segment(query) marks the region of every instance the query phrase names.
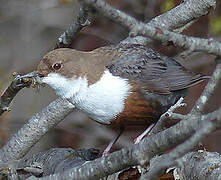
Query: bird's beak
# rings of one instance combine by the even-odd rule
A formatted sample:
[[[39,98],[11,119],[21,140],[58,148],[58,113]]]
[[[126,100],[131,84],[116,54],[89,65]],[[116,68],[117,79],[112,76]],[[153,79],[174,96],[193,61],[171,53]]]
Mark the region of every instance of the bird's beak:
[[[33,81],[34,82],[38,84],[42,84],[42,77],[44,76],[39,73],[35,71],[34,71],[32,72],[31,72],[27,74],[23,75],[19,75],[15,77],[15,80],[17,80],[25,78],[31,78]]]

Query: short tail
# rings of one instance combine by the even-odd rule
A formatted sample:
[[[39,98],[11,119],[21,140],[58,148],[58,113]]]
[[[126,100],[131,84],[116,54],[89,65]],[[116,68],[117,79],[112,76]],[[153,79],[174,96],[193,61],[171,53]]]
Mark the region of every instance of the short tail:
[[[193,77],[190,82],[186,87],[187,88],[195,85],[202,82],[207,79],[210,79],[212,77],[210,76],[204,76],[200,75],[197,75],[193,76]]]

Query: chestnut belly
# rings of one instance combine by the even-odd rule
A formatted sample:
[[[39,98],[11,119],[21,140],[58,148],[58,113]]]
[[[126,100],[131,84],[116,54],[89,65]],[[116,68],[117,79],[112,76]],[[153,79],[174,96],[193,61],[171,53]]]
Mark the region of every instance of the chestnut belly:
[[[144,98],[142,94],[137,91],[130,94],[125,102],[124,110],[119,114],[117,115],[115,119],[111,120],[111,126],[114,127],[121,127],[128,128],[132,126],[143,126],[147,127],[154,123],[156,123],[160,117],[165,111],[161,104],[155,100],[151,99],[147,100],[149,99]]]

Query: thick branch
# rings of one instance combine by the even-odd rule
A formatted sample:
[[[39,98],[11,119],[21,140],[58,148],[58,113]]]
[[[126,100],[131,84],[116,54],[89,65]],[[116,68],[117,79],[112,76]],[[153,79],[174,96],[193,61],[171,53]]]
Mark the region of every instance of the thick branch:
[[[216,1],[214,0],[209,0],[205,1],[203,0],[195,1],[187,0],[182,3],[178,6],[163,14],[156,17],[150,21],[147,25],[148,26],[163,28],[165,29],[172,30],[183,27],[185,25],[196,19],[209,13],[210,9],[216,5]],[[96,1],[94,0],[81,0],[93,6],[94,7],[105,16],[119,23],[124,26],[128,27],[131,31],[133,24],[135,27],[138,22],[135,18],[131,17],[124,13],[120,11],[109,6],[105,1],[101,0]],[[123,43],[139,43],[144,44],[148,43],[151,39],[140,36],[136,36],[138,37],[129,37],[125,40],[121,42]]]
[[[214,0],[210,0],[204,1],[206,0],[192,1],[188,0],[183,2],[183,3],[169,11],[151,20],[147,25],[150,26],[156,26],[160,28],[165,28],[170,30],[180,28],[194,19],[198,18],[204,15],[208,14],[209,10],[216,5],[216,1]],[[110,6],[103,0],[80,0],[92,6],[105,16],[119,23],[124,26],[128,27],[130,30],[131,28],[130,27],[137,26],[135,25],[139,22],[134,18],[130,16],[129,16],[121,11],[114,8]]]
[[[67,101],[60,98],[58,98],[58,99],[49,104],[49,105],[40,112],[36,114],[7,142],[7,144],[2,147],[0,151],[0,162],[4,162],[21,158],[29,151],[31,147],[37,143],[42,137],[44,135],[52,128],[54,127],[61,121],[71,112],[73,111],[74,106]]]
[[[161,156],[154,158],[154,159],[151,163],[150,169],[146,175],[142,176],[142,180],[146,179],[147,180],[152,180],[157,179],[157,177],[161,175],[165,172],[167,168],[174,166],[176,162],[175,160],[180,158],[193,149],[198,143],[202,139],[207,135],[212,132],[219,127],[221,123],[220,120],[220,119],[217,120],[219,121],[210,121],[204,122],[206,121],[201,122],[201,124],[198,129],[191,138],[190,138],[183,143],[178,146],[173,150],[170,153],[161,155]],[[221,113],[221,109],[220,108],[218,115],[217,119],[218,118],[220,117]]]
[[[186,155],[181,159],[179,161],[179,165],[177,171],[180,176],[184,175],[186,178],[187,179],[193,179],[194,176],[194,180],[219,180],[221,177],[221,155],[215,152],[197,151],[199,152],[192,152]]]
[[[41,169],[41,174],[38,175],[45,176],[64,171],[81,165],[88,161],[94,160],[94,159],[98,158],[99,152],[99,150],[95,149],[86,149],[74,150],[70,148],[55,148],[49,150],[45,152],[41,152],[37,154],[32,155],[19,160],[19,162],[17,165],[16,169],[20,178],[22,179],[26,178],[24,176],[29,176],[35,172],[36,170]],[[40,167],[34,167],[35,163],[40,165]],[[23,175],[24,174],[18,172],[22,171],[27,172]]]
[[[174,126],[159,133],[154,135],[149,136],[139,143],[132,146],[110,154],[110,155],[100,158],[81,166],[80,168],[75,168],[71,170],[67,171],[63,173],[54,174],[47,177],[41,178],[42,179],[76,179],[83,180],[88,179],[92,179],[96,177],[98,179],[109,175],[122,170],[128,167],[133,166],[140,164],[143,165],[147,163],[152,157],[176,146],[182,143],[194,133],[198,128],[198,124],[203,120],[199,117],[190,117],[189,115],[188,119],[185,119]],[[205,122],[211,120],[211,114],[206,115],[203,119]],[[219,114],[216,115],[221,117],[221,110],[219,110]]]

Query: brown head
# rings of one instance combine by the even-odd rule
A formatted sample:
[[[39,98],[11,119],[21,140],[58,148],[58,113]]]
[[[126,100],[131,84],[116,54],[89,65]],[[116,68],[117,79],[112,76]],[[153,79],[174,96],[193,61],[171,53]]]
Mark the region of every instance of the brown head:
[[[90,84],[92,84],[98,80],[104,72],[105,66],[110,59],[112,55],[107,53],[106,54],[104,49],[104,54],[100,53],[102,52],[101,50],[97,52],[97,50],[89,52],[84,52],[66,48],[60,48],[62,49],[57,49],[50,52],[44,56],[40,62],[40,63],[37,68],[37,72],[43,77],[46,77],[48,74],[53,73],[57,73],[62,76],[66,78],[75,78],[87,76],[88,82]]]
[[[37,68],[37,71],[41,76],[46,77],[48,74],[53,73],[57,73],[67,78],[78,77],[76,76],[81,76],[82,70],[81,72],[82,66],[81,62],[85,62],[84,53],[85,52],[82,52],[66,48],[62,48],[62,49],[53,50],[45,55],[40,62],[40,63]]]

